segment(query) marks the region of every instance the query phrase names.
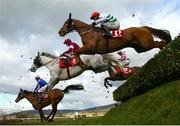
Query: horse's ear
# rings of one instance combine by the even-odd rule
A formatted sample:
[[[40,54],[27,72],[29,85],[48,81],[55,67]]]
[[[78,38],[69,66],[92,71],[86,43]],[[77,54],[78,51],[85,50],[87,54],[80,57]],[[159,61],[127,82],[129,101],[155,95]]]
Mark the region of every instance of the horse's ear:
[[[69,13],[69,19],[71,19],[71,13]]]
[[[39,50],[37,56],[39,56],[40,55]]]
[[[24,90],[20,88],[20,92],[22,92]]]

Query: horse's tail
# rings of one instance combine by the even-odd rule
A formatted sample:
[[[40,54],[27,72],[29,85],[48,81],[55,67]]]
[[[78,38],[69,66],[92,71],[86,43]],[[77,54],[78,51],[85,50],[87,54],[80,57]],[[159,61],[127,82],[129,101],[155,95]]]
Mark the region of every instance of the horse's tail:
[[[151,27],[146,26],[142,26],[147,29],[151,32],[152,32],[152,34],[160,38],[161,39],[165,40],[167,45],[172,39],[169,31],[167,30],[156,29]]]
[[[69,90],[83,90],[84,89],[83,85],[79,84],[77,85],[70,85],[66,87],[63,91],[65,93],[69,93]]]

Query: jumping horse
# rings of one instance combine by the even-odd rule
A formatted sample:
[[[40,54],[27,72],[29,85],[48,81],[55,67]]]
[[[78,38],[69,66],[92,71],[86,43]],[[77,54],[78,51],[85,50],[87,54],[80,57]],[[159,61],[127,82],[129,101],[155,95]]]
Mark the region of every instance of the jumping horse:
[[[64,95],[64,94],[69,92],[69,90],[82,90],[84,89],[82,85],[70,85],[68,86],[63,90],[58,89],[54,89],[48,92],[48,98],[45,99],[43,98],[41,103],[38,101],[39,97],[38,93],[32,92],[25,90],[20,89],[20,92],[19,92],[17,97],[15,101],[16,103],[23,99],[24,98],[26,98],[32,105],[34,109],[38,110],[41,120],[42,123],[44,119],[46,121],[53,121],[53,119],[57,111],[57,106],[59,102],[63,99]],[[47,106],[51,104],[52,106],[52,110],[50,114],[45,118],[44,113],[43,115],[43,111],[42,109]],[[48,118],[52,117],[51,118],[51,119]]]
[[[157,48],[161,49],[167,44],[171,41],[171,36],[169,31],[167,30],[156,29],[151,27],[146,26],[138,27],[131,27],[123,30],[124,37],[122,38],[115,38],[109,37],[107,42],[107,38],[103,36],[103,30],[90,25],[78,20],[74,19],[71,18],[71,13],[70,13],[68,18],[58,32],[60,36],[64,36],[74,30],[77,31],[80,36],[82,41],[83,47],[79,49],[75,52],[76,55],[83,54],[104,54],[120,50],[127,47],[131,47],[133,48],[139,53],[147,51],[153,48]],[[153,36],[156,36],[162,40],[160,41],[154,41]]]
[[[85,67],[86,69],[83,68],[77,64],[78,65],[74,65],[67,68],[61,68],[59,65],[59,58],[51,54],[44,52],[43,51],[40,55],[39,51],[38,54],[34,59],[33,63],[31,66],[30,71],[35,72],[36,72],[37,69],[43,66],[47,67],[50,73],[50,79],[48,83],[47,90],[48,91],[50,91],[59,81],[66,80],[79,76],[82,73],[87,70],[91,70],[95,73],[100,73],[106,71],[110,70],[108,69],[113,69],[113,66],[111,65],[111,61],[106,58],[106,57],[110,57],[107,55],[112,55],[109,53],[110,54],[106,54],[105,58],[103,56],[98,54],[94,55],[81,55],[79,56],[82,61],[86,67]]]
[[[112,83],[111,85],[108,80],[115,81],[121,81],[125,80],[131,76],[135,73],[138,72],[141,67],[135,66],[134,67],[130,67],[128,68],[129,70],[127,71],[130,71],[126,73],[128,74],[115,74],[113,70],[112,72],[112,69],[108,69],[109,74],[110,76],[105,78],[104,81],[104,85],[107,89],[109,85],[110,86],[112,87]]]

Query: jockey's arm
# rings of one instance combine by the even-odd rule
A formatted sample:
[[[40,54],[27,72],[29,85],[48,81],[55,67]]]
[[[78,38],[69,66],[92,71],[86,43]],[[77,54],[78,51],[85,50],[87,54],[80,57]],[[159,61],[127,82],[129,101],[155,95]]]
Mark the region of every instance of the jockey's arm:
[[[62,54],[69,54],[73,51],[74,47],[73,46],[69,46],[71,47],[66,51]]]
[[[38,82],[34,90],[35,93],[37,89],[38,89],[39,85],[39,84]]]
[[[96,25],[104,22],[107,21],[108,14],[101,14],[98,20],[95,21]]]

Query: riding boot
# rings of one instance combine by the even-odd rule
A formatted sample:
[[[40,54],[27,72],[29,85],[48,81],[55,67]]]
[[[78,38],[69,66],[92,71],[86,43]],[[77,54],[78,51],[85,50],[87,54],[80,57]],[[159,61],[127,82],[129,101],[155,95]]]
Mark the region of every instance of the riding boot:
[[[124,76],[123,72],[121,72],[117,75],[123,80],[124,80]]]
[[[104,29],[105,33],[104,32],[103,36],[112,36],[110,32],[108,27],[104,25],[100,26]]]

